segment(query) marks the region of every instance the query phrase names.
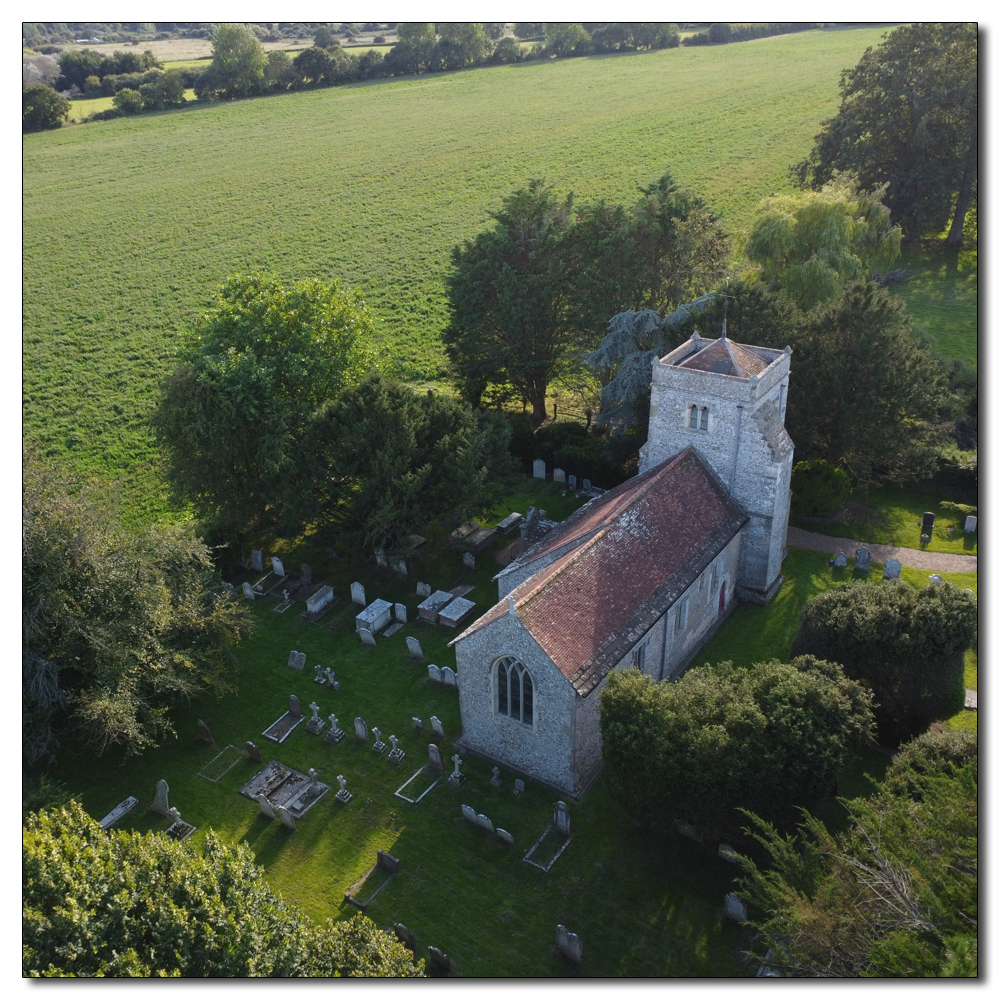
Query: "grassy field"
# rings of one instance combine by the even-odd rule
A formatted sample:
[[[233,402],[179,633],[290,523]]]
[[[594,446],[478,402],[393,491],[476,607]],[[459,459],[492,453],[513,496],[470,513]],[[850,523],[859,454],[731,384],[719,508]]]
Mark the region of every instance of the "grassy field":
[[[286,278],[339,277],[362,289],[381,321],[386,348],[403,375],[416,381],[439,379],[445,369],[439,334],[447,316],[443,280],[452,246],[480,230],[505,193],[539,175],[581,197],[631,198],[668,168],[721,212],[732,230],[745,226],[759,197],[787,188],[786,166],[807,152],[819,123],[835,109],[839,74],[883,34],[881,29],[811,32],[728,46],[530,64],[350,86],[120,120],[26,136],[23,143],[24,426],[27,439],[76,467],[122,479],[122,507],[139,519],[171,515],[146,422],[159,379],[169,370],[177,334],[206,306],[218,284],[234,271],[264,267]],[[169,58],[195,58],[203,52],[173,48]]]
[[[94,98],[83,98],[70,101],[70,120],[79,123],[92,114],[109,109],[113,106],[113,97],[106,97],[102,96]],[[184,91],[185,101],[195,101],[195,93],[193,88],[189,88]]]

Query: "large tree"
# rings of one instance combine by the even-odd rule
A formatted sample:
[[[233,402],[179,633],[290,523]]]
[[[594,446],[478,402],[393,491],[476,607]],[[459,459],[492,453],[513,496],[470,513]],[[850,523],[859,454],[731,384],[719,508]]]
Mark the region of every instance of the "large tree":
[[[141,834],[123,830],[104,830],[74,801],[67,807],[29,815],[22,832],[22,975],[29,977],[242,977],[421,976],[424,966],[393,936],[360,914],[349,920],[316,924],[287,903],[268,886],[248,847],[241,843],[230,847],[209,831],[201,851],[156,832]]]
[[[375,363],[370,343],[374,321],[358,295],[332,283],[307,278],[285,287],[277,277],[257,272],[233,277],[220,288],[215,304],[183,339],[178,370],[167,380],[155,419],[157,433],[168,454],[170,479],[180,496],[193,504],[201,515],[225,531],[237,536],[278,517],[281,496],[300,482],[303,463],[302,442],[314,413]]]
[[[68,116],[70,108],[69,102],[49,86],[39,84],[22,90],[22,132],[34,132],[59,128]]]
[[[246,24],[234,23],[224,23],[216,26],[213,37],[213,59],[210,67],[216,88],[224,98],[240,98],[259,93],[263,87],[265,71],[268,62],[265,50],[254,32]]]
[[[836,116],[824,122],[809,158],[793,168],[800,179],[818,188],[828,182],[837,170],[853,172],[863,188],[872,189],[887,183],[886,201],[908,240],[939,232],[950,218],[949,245],[961,245],[965,217],[978,189],[978,31],[976,23],[922,23],[895,28],[878,47],[868,48],[855,68],[843,72],[840,84],[841,104]]]
[[[116,520],[110,497],[94,487],[75,489],[51,470],[28,458],[23,465],[22,558],[22,683],[24,756],[29,765],[49,755],[61,736],[81,737],[98,754],[114,744],[132,753],[154,744],[172,729],[167,711],[172,704],[204,690],[220,693],[233,689],[237,663],[230,650],[249,633],[250,620],[244,607],[227,596],[214,572],[209,550],[186,526],[164,526],[131,531]]]

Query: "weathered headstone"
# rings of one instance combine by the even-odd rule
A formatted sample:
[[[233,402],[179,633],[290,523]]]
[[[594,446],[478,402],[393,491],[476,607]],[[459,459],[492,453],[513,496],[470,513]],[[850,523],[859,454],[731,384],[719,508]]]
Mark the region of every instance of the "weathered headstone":
[[[299,699],[294,695],[289,695],[288,708],[289,713],[292,717],[297,718],[301,716],[301,707]]]
[[[417,734],[423,734],[423,724],[422,720],[418,717],[411,717],[414,725],[414,729]]]
[[[398,602],[394,604],[394,616],[396,621],[406,624],[407,622],[407,610],[405,605]]]
[[[406,756],[405,752],[400,749],[398,745],[398,738],[394,735],[390,735],[390,743],[392,744],[392,748],[387,758],[393,763],[400,763]]]
[[[407,636],[406,641],[407,646],[410,656],[420,659],[424,658],[422,648],[419,642],[415,637]]]
[[[364,719],[360,717],[356,717],[354,721],[357,740],[361,742],[367,742],[368,736],[368,728]]]
[[[483,814],[478,814],[477,819],[478,825],[492,833],[495,833],[495,827],[491,820]]]
[[[443,758],[440,749],[433,743],[428,745],[428,756],[430,765],[437,770],[444,770]]]
[[[441,676],[441,670],[436,664],[428,664],[428,676],[431,681],[440,683],[442,679]]]
[[[441,679],[443,684],[447,686],[457,687],[457,676],[454,670],[448,666],[441,668]]]
[[[442,723],[436,715],[435,715],[430,718],[433,733],[445,739],[445,734]]]
[[[591,485],[592,485],[590,480],[585,478],[582,482],[582,490],[585,492],[589,492],[591,489]]]
[[[465,568],[474,569],[476,564],[474,555],[470,552],[465,552],[463,555],[463,565]]]
[[[330,688],[336,691],[340,691],[340,684],[335,677],[335,672],[332,668],[328,667],[324,670],[326,685]]]
[[[277,815],[283,826],[294,832],[296,829],[295,821],[291,814],[285,806],[279,805],[276,809]]]
[[[725,915],[729,918],[739,922],[746,922],[748,915],[746,907],[744,903],[736,893],[727,893],[724,899],[724,903]]]
[[[307,611],[313,613],[319,612],[334,600],[334,593],[333,589],[330,585],[326,585],[306,600]]]
[[[311,568],[307,563],[302,563],[300,567],[300,575],[302,583],[308,585],[312,583],[312,573]]]
[[[929,575],[929,579],[931,584],[940,584],[944,581],[940,574],[934,573]]]
[[[846,554],[842,551],[838,551],[834,557],[833,564],[835,568],[845,568],[847,564],[847,559]]]
[[[376,646],[376,641],[374,635],[366,628],[358,628],[358,634],[364,644],[372,647]]]
[[[230,597],[236,597],[236,591],[234,585],[223,580],[222,585],[226,592]]]
[[[462,803],[461,809],[464,817],[473,824],[478,824],[477,815],[476,811],[472,807]]]
[[[546,464],[544,460],[540,459],[533,460],[533,478],[546,479]]]
[[[376,563],[381,567],[387,566],[387,561],[384,549],[380,547],[375,550]]]
[[[256,596],[251,585],[247,582],[243,582],[242,586],[245,599],[252,601],[254,601]]]
[[[965,520],[964,529],[964,533],[973,533],[977,531],[978,519],[976,515],[968,515]]]
[[[565,957],[578,964],[582,964],[582,940],[578,934],[568,931],[563,924],[557,924],[556,933],[556,950]]]
[[[275,814],[272,805],[264,793],[259,793],[257,799],[261,814],[262,815],[269,819],[275,819]]]
[[[401,560],[391,565],[393,570],[403,576],[407,576],[408,574],[407,568],[405,560]]]
[[[500,769],[497,765],[493,767],[493,773],[489,783],[495,787],[500,787],[502,784],[502,780],[500,777]]]
[[[345,736],[344,731],[339,728],[339,722],[335,714],[331,714],[328,718],[330,723],[330,728],[324,740],[329,743],[338,744]]]
[[[870,550],[863,546],[858,548],[855,557],[855,570],[862,572],[870,572],[871,556]]]
[[[314,679],[314,683],[325,684],[325,678],[322,665],[317,664],[314,668],[315,674]]]
[[[429,958],[432,968],[439,973],[450,973],[452,966],[449,956],[435,946],[428,946],[428,952]]]
[[[932,512],[925,512],[922,518],[921,529],[923,533],[930,534],[934,526],[935,518],[935,514]]]
[[[261,550],[251,550],[251,566],[253,570],[263,572],[263,555]]]
[[[565,836],[569,836],[571,832],[570,814],[565,803],[561,801],[557,801],[554,805],[553,810],[553,823],[558,831]]]
[[[575,490],[577,487],[577,477],[574,475],[568,475],[568,484],[569,488]]]
[[[198,735],[201,740],[207,743],[214,743],[213,737],[209,728],[203,720],[197,719],[197,725]]]
[[[393,929],[398,941],[411,951],[415,956],[416,950],[416,945],[414,933],[406,925],[399,923],[394,923]]]
[[[164,779],[160,779],[156,785],[156,791],[153,803],[151,807],[152,811],[164,816],[169,815],[169,787],[167,783]]]
[[[418,582],[416,588],[416,594],[423,598],[429,597],[431,594],[431,588],[430,584],[422,582]]]
[[[349,803],[353,797],[353,794],[347,790],[346,785],[347,784],[346,779],[343,775],[338,775],[337,779],[340,785],[340,789],[336,794],[335,798],[342,803]]]
[[[282,561],[279,557],[273,556],[271,558],[274,574],[280,578],[284,578],[286,575]]]
[[[461,773],[460,768],[461,759],[460,755],[456,754],[451,757],[454,764],[454,770],[448,779],[449,783],[458,786],[462,785],[466,780],[465,776]]]
[[[372,747],[372,749],[375,753],[379,754],[383,753],[386,748],[386,745],[382,738],[382,737],[379,727],[372,727],[372,732],[375,737],[375,742]]]
[[[288,665],[299,671],[303,671],[306,664],[306,653],[293,650],[289,653]]]
[[[553,473],[553,481],[556,483],[566,484],[566,475],[565,470],[558,468],[554,468]]]
[[[900,578],[901,570],[901,562],[895,559],[890,559],[886,561],[882,579],[896,579]]]
[[[367,605],[364,586],[360,582],[356,581],[351,584],[351,594],[352,602],[363,606]]]
[[[524,781],[518,777],[514,782],[514,791],[513,789],[515,795],[520,795],[524,793],[525,789]]]
[[[513,846],[514,842],[514,838],[509,832],[502,828],[496,828],[496,833],[499,839],[510,846]]]
[[[327,724],[319,715],[319,707],[315,701],[309,705],[313,715],[306,725],[307,730],[312,733],[318,735],[326,728]]]
[[[248,756],[255,761],[262,763],[263,759],[262,754],[258,747],[252,741],[245,741],[245,749]]]

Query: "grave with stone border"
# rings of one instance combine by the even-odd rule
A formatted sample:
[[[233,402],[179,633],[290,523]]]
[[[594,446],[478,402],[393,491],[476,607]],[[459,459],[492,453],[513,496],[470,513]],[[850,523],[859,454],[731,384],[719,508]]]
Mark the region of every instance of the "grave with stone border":
[[[440,610],[438,617],[438,623],[447,627],[456,628],[472,614],[476,604],[464,597],[457,597]]]
[[[400,870],[400,860],[382,849],[378,849],[376,863],[357,881],[344,894],[345,901],[362,911],[366,910]],[[362,895],[367,895],[365,899],[358,898]]]
[[[565,802],[557,801],[553,807],[553,820],[524,856],[523,861],[547,873],[563,853],[573,839],[571,828],[569,812]],[[551,832],[556,832],[556,842],[562,842],[550,859],[546,862],[534,860],[545,856],[548,852],[540,849]]]
[[[303,720],[300,704],[297,697],[293,695],[289,697],[289,710],[280,717],[261,734],[277,743],[282,743],[288,736]]]
[[[212,783],[216,783],[245,756],[236,745],[227,745],[223,750],[212,758],[209,762],[196,772],[198,776],[204,778]]]
[[[262,794],[276,812],[279,807],[286,809],[293,818],[299,819],[329,791],[330,785],[319,781],[317,777],[308,775],[278,761],[273,760],[240,788],[239,794],[256,802]]]

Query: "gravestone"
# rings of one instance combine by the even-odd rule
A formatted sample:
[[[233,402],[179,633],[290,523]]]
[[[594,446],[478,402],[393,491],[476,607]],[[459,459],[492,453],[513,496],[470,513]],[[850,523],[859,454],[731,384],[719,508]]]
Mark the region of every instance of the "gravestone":
[[[371,727],[375,737],[375,742],[372,747],[373,751],[378,754],[382,754],[386,750],[386,745],[382,738],[382,737],[379,727]]]
[[[356,733],[356,737],[359,742],[367,742],[368,736],[368,728],[366,722],[360,717],[356,717],[354,721]]]
[[[582,482],[582,490],[585,492],[589,492],[591,489],[591,481],[585,478]]]
[[[930,534],[933,528],[935,520],[935,514],[932,512],[925,512],[922,519],[921,528],[922,533]]]
[[[235,598],[236,594],[235,587],[230,583],[223,581],[222,585],[228,595]]]
[[[509,832],[502,828],[497,828],[496,831],[498,838],[508,845],[513,846],[514,842],[514,838]]]
[[[429,764],[435,769],[443,771],[444,769],[443,758],[440,749],[433,743],[428,745],[428,752]]]
[[[568,931],[564,925],[557,923],[556,934],[556,950],[565,957],[578,964],[582,964],[582,941],[579,935]]]
[[[439,973],[450,973],[452,966],[449,956],[434,946],[428,946],[428,952],[429,958],[432,968]]]
[[[411,717],[414,725],[414,729],[417,734],[423,734],[423,724],[422,720],[418,717]]]
[[[359,628],[358,634],[364,644],[374,647],[376,644],[375,636],[366,628]]]
[[[412,931],[405,925],[400,923],[394,923],[393,929],[398,941],[411,951],[415,956],[416,948],[415,936]]]
[[[294,832],[296,829],[295,821],[291,814],[285,806],[279,805],[276,809],[277,815],[283,826]]]
[[[315,674],[314,679],[314,683],[325,684],[325,678],[322,666],[318,664],[314,667]]]
[[[416,594],[423,598],[429,597],[431,594],[431,588],[430,584],[418,581],[416,589]]]
[[[288,665],[299,671],[303,671],[306,664],[306,653],[293,650],[289,653]]]
[[[418,640],[411,636],[406,636],[406,642],[409,654],[414,657],[419,659],[423,659],[423,652],[420,644]]]
[[[307,563],[302,563],[300,567],[300,575],[302,583],[308,585],[312,583],[312,573],[311,568]]]
[[[405,605],[400,603],[394,603],[394,612],[395,620],[404,624],[407,624],[407,610]]]
[[[478,814],[476,818],[478,823],[482,828],[487,830],[492,833],[495,833],[495,828],[491,820],[483,814]]]
[[[328,667],[324,670],[326,685],[334,691],[340,691],[340,683],[335,678],[335,672],[332,668]]]
[[[393,564],[392,567],[393,570],[401,575],[406,576],[408,575],[408,573],[406,565],[405,560],[401,560],[398,562]]]
[[[929,575],[929,579],[931,584],[940,584],[943,582],[943,578],[939,574],[935,573]]]
[[[493,773],[489,783],[495,787],[500,787],[502,784],[502,780],[500,777],[500,769],[497,765],[493,767]]]
[[[566,475],[565,470],[556,467],[553,471],[553,482],[566,484]]]
[[[525,789],[524,781],[518,777],[514,782],[514,795],[520,795],[524,793]]]
[[[462,803],[461,809],[464,817],[471,822],[478,825],[477,814],[474,808]]]
[[[473,554],[469,552],[465,552],[463,555],[463,564],[464,568],[475,569],[475,558]]]
[[[855,571],[869,572],[871,563],[871,553],[867,548],[862,546],[857,550],[855,558]]]
[[[151,807],[152,811],[164,816],[169,815],[169,787],[167,783],[164,779],[160,779],[156,785],[156,791],[153,803]]]
[[[288,703],[288,711],[291,716],[295,718],[301,717],[301,708],[299,700],[296,695],[290,695]]]
[[[428,676],[431,681],[440,683],[442,679],[441,676],[441,669],[434,664],[428,664]]]
[[[251,586],[247,581],[242,584],[244,598],[248,600],[253,601],[255,600],[255,594]]]
[[[255,761],[262,763],[263,759],[261,752],[257,746],[252,741],[245,741],[245,749],[248,756]]]
[[[718,855],[721,859],[734,864],[738,863],[737,852],[731,845],[724,843],[720,843],[718,849]]]
[[[433,733],[445,739],[445,734],[442,723],[436,715],[430,718]]]
[[[335,798],[342,803],[349,803],[353,797],[353,794],[346,789],[346,778],[342,775],[338,775],[337,779],[340,785],[340,789],[336,794]]]
[[[286,575],[283,565],[282,560],[276,556],[272,556],[271,558],[273,570],[275,575],[283,579]]]
[[[261,572],[263,571],[263,556],[261,550],[251,550],[251,566],[253,570]]]
[[[575,490],[577,487],[577,477],[574,475],[568,475],[568,485],[571,489]]]
[[[457,687],[457,677],[455,671],[450,666],[441,667],[441,681],[447,686]]]
[[[390,735],[390,742],[392,745],[392,749],[387,758],[394,763],[399,763],[405,758],[406,754],[398,746],[398,738],[394,735]]]
[[[544,460],[540,459],[533,460],[533,478],[546,479],[546,464]]]
[[[729,918],[739,922],[746,922],[748,915],[746,907],[744,903],[736,893],[727,893],[724,899],[724,903],[725,915]]]
[[[309,732],[318,735],[324,731],[327,725],[325,721],[319,717],[319,707],[317,703],[313,701],[309,706],[313,713],[311,719],[307,722],[306,727]]]
[[[886,561],[882,579],[899,579],[901,572],[901,563],[895,559],[890,559]]]
[[[355,629],[367,628],[373,635],[391,623],[393,604],[383,599],[376,599],[355,616]]]
[[[565,803],[561,801],[557,801],[554,805],[553,810],[553,823],[558,831],[565,836],[569,836],[571,832],[570,814]]]
[[[461,773],[460,768],[461,759],[460,755],[456,754],[451,757],[454,764],[454,770],[448,779],[449,783],[460,787],[466,781],[466,777]]]
[[[847,564],[847,559],[846,554],[842,551],[838,551],[834,557],[833,564],[835,568],[845,568]]]
[[[375,550],[376,563],[381,567],[387,566],[387,560],[385,554],[384,549],[380,547]]]
[[[214,743],[211,732],[202,719],[197,719],[197,725],[198,735],[201,740],[207,743]]]
[[[345,736],[344,731],[339,728],[339,722],[335,714],[331,714],[328,718],[330,723],[330,728],[324,740],[329,743],[338,744]]]
[[[334,600],[334,592],[332,586],[326,585],[306,600],[307,611],[313,613],[319,612]]]
[[[262,815],[269,819],[274,819],[275,817],[274,809],[264,793],[259,793],[257,799],[261,814]]]
[[[977,531],[978,519],[976,515],[968,515],[965,520],[964,529],[964,533],[974,533]]]
[[[363,606],[367,605],[364,586],[360,582],[356,581],[351,584],[351,594],[352,602]]]

